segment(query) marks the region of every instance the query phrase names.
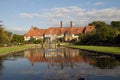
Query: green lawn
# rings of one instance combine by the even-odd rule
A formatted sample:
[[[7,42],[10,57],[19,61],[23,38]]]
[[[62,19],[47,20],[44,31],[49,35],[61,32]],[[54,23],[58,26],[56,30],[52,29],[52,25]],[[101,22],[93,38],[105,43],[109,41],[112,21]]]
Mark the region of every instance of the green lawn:
[[[109,53],[116,54],[120,54],[120,47],[112,47],[98,46],[91,46],[77,45],[70,45],[72,46],[68,46],[68,47],[81,49],[86,50],[94,51],[99,52]]]
[[[20,51],[31,47],[32,46],[27,46],[23,45],[25,46],[20,46],[8,47],[1,47],[0,50],[0,55],[3,54],[7,54],[8,53]]]

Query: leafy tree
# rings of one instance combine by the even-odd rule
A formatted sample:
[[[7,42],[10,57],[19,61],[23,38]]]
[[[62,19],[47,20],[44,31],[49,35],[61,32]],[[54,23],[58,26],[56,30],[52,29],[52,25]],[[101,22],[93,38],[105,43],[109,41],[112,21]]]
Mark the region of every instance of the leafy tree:
[[[83,34],[79,34],[78,40],[81,41],[83,38]]]
[[[100,28],[98,32],[97,33],[99,37],[99,39],[103,41],[106,40],[111,40],[112,39],[119,34],[119,31],[110,27],[107,26],[105,27]]]
[[[7,45],[11,45],[10,40],[10,36],[11,36],[8,32],[4,30],[4,27],[1,23],[0,26],[0,46],[4,46],[6,44]]]
[[[0,27],[0,43],[2,41],[3,35],[3,29],[1,25]]]
[[[2,43],[3,39],[2,41],[3,37],[3,33],[4,29],[2,24],[0,24],[0,43]],[[1,22],[1,21],[0,20],[0,22]]]
[[[32,38],[28,41],[25,41],[26,44],[42,44],[43,43],[43,39],[38,39],[36,40],[35,38],[31,37]]]
[[[120,32],[118,30],[114,28],[109,25],[108,25],[104,22],[97,21],[97,22],[90,23],[89,25],[95,25],[96,27],[96,31],[93,32],[86,35],[84,35],[83,40],[82,38],[81,43],[85,44],[100,45],[107,45],[114,44],[115,40],[118,40],[118,37],[116,37]]]
[[[96,26],[96,29],[98,29],[107,25],[104,21],[95,21],[91,23],[89,23],[89,26]]]
[[[41,39],[36,40],[34,42],[35,44],[39,44],[43,43],[43,40]]]
[[[120,31],[120,21],[112,21],[111,24],[112,27],[115,28],[119,29]]]
[[[11,42],[15,44],[16,45],[20,45],[24,43],[24,37],[25,36],[21,35],[14,34]]]

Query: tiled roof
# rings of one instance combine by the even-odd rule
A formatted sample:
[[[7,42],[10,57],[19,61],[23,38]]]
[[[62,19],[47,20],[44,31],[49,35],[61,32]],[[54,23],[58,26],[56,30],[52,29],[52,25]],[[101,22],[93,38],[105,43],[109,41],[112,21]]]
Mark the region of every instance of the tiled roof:
[[[74,27],[70,28],[71,35],[72,34],[79,34],[83,32],[84,27]]]
[[[50,27],[50,29],[49,27],[45,33],[46,34],[60,34],[60,28],[58,27]]]
[[[67,31],[69,31],[69,27],[64,27],[60,28],[61,35],[62,34],[63,34]]]
[[[85,32],[89,32],[93,30],[94,28],[95,30],[95,26],[89,26],[85,27]]]
[[[24,35],[27,36],[43,36],[45,33],[47,29],[40,29],[36,28],[32,28]]]
[[[79,34],[84,32],[82,31],[88,32],[92,31],[95,27],[96,26],[89,26],[85,27],[51,27],[47,29],[44,29],[32,28],[24,35],[27,36],[43,36],[45,34],[53,34],[51,35],[55,34],[58,35],[59,34],[63,34],[68,31],[72,34]]]

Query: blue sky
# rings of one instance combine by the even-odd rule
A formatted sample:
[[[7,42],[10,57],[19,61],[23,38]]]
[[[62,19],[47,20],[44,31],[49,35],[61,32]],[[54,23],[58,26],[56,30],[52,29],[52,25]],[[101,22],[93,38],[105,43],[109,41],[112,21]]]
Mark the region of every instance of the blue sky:
[[[108,22],[106,23],[110,23],[113,20],[120,20],[120,0],[0,0],[0,20],[4,21],[1,23],[4,24],[6,27],[6,29],[13,30],[18,30],[20,31],[25,30],[29,30],[31,26],[35,26],[41,28],[47,28],[53,26],[59,26],[59,21],[63,21],[65,26],[69,25],[69,21],[73,21],[75,26],[84,26],[88,24],[90,22],[97,20],[102,20]]]

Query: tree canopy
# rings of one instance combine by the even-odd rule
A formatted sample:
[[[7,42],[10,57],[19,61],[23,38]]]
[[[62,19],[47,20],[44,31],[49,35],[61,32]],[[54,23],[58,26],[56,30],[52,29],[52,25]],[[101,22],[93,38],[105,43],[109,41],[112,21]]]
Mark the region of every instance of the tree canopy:
[[[89,26],[96,26],[96,29],[103,27],[107,25],[104,21],[95,21],[91,23],[89,23]]]
[[[86,35],[84,35],[82,40],[80,40],[81,45],[82,44],[97,45],[120,45],[119,36],[120,38],[119,34],[120,36],[120,29],[119,31],[120,24],[119,26],[120,22],[120,21],[113,21],[112,20],[111,25],[104,23],[106,22],[100,21],[95,21],[89,24],[91,26],[96,26],[95,29],[96,29],[95,32],[92,32]]]
[[[115,28],[119,29],[120,31],[120,21],[112,21],[111,24],[112,27]]]
[[[7,31],[4,30],[4,27],[1,23],[0,25],[0,46],[4,46],[6,44],[10,44],[10,36]]]
[[[20,35],[14,34],[12,38],[11,42],[17,45],[19,45],[23,44],[24,40],[24,36],[22,35]]]

